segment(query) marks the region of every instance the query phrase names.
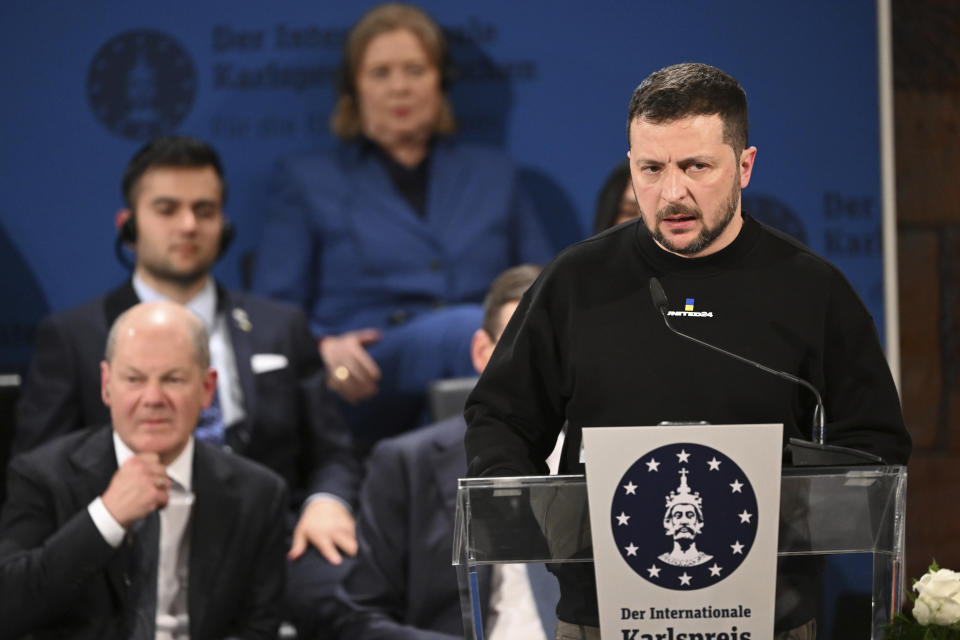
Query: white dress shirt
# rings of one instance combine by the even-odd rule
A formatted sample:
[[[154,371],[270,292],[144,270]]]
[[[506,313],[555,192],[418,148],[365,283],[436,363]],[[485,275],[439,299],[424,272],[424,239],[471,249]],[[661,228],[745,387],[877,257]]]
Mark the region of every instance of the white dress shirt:
[[[243,397],[235,355],[229,335],[226,314],[216,312],[217,305],[216,288],[213,278],[208,277],[203,289],[188,302],[185,306],[202,320],[210,337],[209,343],[211,364],[218,372],[217,391],[225,429],[244,418]],[[133,287],[141,302],[169,301],[135,274],[132,280]],[[321,492],[308,495],[303,504],[304,508],[314,501],[321,499],[331,499],[341,504],[347,511],[352,513],[352,507],[340,497],[330,493]]]
[[[194,496],[192,489],[192,475],[194,451],[194,440],[191,436],[181,454],[166,467],[167,475],[172,483],[167,506],[159,511],[160,523],[160,537],[158,554],[156,640],[189,640],[189,624],[187,598],[189,559],[189,525]],[[106,508],[101,497],[97,497],[87,508],[96,526],[107,542],[115,548],[120,546],[127,531],[113,517]],[[113,431],[113,438],[118,468],[135,453]]]
[[[521,638],[525,640],[547,640],[531,587],[525,564],[499,564],[493,566],[491,578],[491,595],[487,637],[491,640],[512,640]]]
[[[218,374],[217,387],[218,399],[222,413],[224,426],[228,428],[245,417],[243,406],[243,398],[234,351],[230,340],[227,321],[224,313],[217,313],[217,302],[216,287],[213,279],[208,277],[203,289],[194,296],[185,306],[202,320],[210,338],[209,343],[211,364]],[[168,301],[170,300],[154,290],[138,276],[134,275],[132,285],[141,302]]]

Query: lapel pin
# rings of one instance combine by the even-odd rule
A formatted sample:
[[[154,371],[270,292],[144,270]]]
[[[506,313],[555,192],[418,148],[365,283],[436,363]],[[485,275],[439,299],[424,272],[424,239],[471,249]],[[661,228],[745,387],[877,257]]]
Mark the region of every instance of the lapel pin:
[[[245,310],[241,308],[235,308],[232,312],[233,319],[239,329],[245,332],[251,331],[252,325]]]

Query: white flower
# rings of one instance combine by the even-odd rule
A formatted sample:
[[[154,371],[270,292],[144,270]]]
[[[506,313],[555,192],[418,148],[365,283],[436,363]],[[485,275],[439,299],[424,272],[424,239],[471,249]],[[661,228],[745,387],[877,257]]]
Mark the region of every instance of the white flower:
[[[919,594],[913,609],[913,615],[919,624],[926,626],[931,624],[947,626],[960,622],[960,573],[945,569],[940,569],[936,571],[930,571],[914,584],[914,588]]]

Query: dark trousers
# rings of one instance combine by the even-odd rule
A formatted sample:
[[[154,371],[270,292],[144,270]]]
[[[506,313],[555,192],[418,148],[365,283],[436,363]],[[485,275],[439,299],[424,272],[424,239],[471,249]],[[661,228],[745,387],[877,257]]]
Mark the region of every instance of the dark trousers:
[[[312,545],[300,558],[288,563],[286,589],[282,616],[296,628],[298,640],[309,640],[332,637],[334,624],[339,614],[339,605],[334,593],[356,560],[343,554],[343,564],[335,566],[330,564]]]

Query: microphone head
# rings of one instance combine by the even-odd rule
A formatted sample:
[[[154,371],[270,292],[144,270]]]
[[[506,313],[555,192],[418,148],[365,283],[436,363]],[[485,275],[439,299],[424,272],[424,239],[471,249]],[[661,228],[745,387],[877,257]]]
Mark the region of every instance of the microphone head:
[[[661,284],[656,277],[651,277],[649,281],[649,286],[652,300],[655,307],[660,313],[662,316],[666,314],[668,303],[667,297]]]

